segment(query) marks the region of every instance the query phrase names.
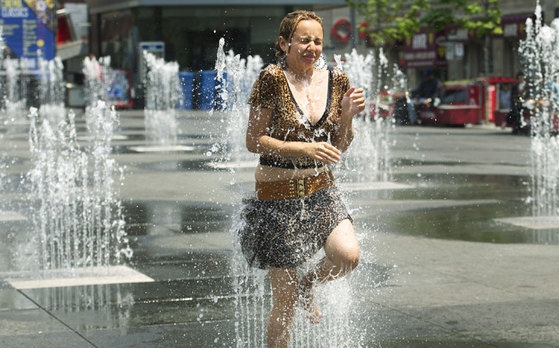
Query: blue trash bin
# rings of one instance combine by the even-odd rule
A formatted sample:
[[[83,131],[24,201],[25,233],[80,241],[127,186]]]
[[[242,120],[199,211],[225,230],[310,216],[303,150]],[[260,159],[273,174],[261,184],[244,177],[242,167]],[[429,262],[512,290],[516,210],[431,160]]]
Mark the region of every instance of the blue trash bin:
[[[217,73],[216,71],[201,71],[200,76],[200,92],[198,104],[198,108],[201,110],[212,110],[215,105],[215,99],[216,93],[215,89],[216,85],[216,81],[215,81]]]
[[[177,104],[177,109],[187,110],[191,110],[193,106],[193,96],[194,72],[179,72],[179,81],[181,89],[181,94]]]

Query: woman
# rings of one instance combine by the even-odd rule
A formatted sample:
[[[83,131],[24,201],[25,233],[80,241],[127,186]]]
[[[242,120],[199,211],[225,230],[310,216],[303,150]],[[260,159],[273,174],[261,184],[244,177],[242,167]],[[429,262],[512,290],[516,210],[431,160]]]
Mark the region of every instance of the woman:
[[[330,166],[336,164],[353,139],[352,119],[354,115],[364,110],[365,102],[362,89],[350,88],[348,77],[338,68],[316,67],[322,53],[323,33],[322,21],[314,12],[297,11],[287,15],[281,22],[276,47],[277,64],[270,65],[263,70],[254,85],[249,100],[251,107],[246,136],[246,149],[260,155],[260,162],[256,169],[256,198],[247,200],[243,215],[245,225],[240,234],[241,244],[245,257],[252,266],[269,270],[273,302],[267,329],[268,347],[287,347],[290,339],[289,330],[298,303],[309,312],[310,320],[318,324],[321,314],[313,302],[313,286],[341,277],[358,265],[360,252],[352,221],[335,185]],[[319,262],[313,270],[299,277],[296,269],[322,248],[325,252],[325,258]]]

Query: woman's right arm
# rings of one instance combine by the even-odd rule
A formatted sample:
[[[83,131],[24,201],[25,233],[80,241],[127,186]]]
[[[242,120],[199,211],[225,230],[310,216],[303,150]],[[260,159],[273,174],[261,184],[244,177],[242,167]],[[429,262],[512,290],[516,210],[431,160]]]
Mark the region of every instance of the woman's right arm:
[[[246,146],[249,151],[256,154],[278,156],[286,158],[309,157],[327,164],[333,164],[339,161],[341,157],[341,152],[330,144],[324,142],[318,143],[312,143],[293,141],[287,141],[276,139],[268,135],[268,129],[271,124],[272,116],[272,109],[251,106],[246,135]]]
[[[250,111],[246,136],[246,146],[249,152],[266,155],[279,155],[283,157],[291,157],[297,156],[298,152],[294,143],[289,144],[289,142],[277,140],[268,135],[268,128],[271,124],[272,116],[272,109],[251,106]]]

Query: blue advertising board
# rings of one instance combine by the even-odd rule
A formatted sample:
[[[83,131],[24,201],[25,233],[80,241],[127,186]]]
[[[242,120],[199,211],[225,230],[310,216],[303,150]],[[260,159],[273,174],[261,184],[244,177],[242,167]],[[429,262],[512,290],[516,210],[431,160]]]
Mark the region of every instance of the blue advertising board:
[[[56,39],[56,19],[55,0],[0,0],[0,27],[3,29],[1,34],[5,44],[11,55],[20,58],[24,68],[28,70],[39,70],[38,57],[48,60],[54,59],[55,55]]]

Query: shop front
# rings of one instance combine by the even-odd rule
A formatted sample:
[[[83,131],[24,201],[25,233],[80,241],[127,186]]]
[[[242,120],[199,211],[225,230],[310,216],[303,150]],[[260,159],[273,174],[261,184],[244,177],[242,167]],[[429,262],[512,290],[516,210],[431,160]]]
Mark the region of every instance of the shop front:
[[[408,77],[412,86],[417,82],[422,70],[431,69],[436,71],[441,80],[453,80],[470,79],[485,76],[515,76],[520,69],[518,50],[519,41],[525,37],[526,19],[535,17],[533,13],[525,13],[504,14],[501,19],[502,35],[492,35],[490,45],[486,49],[484,39],[476,36],[473,32],[458,28],[450,28],[437,32],[430,32],[425,28],[418,33],[407,39],[400,55],[400,65],[408,70]],[[485,52],[489,54],[489,67],[485,66]]]
[[[446,37],[444,32],[429,32],[423,28],[420,32],[406,39],[399,59],[399,65],[407,70],[408,78],[410,89],[414,89],[414,87],[419,85],[422,72],[428,70],[437,72],[434,74],[440,79],[444,79],[446,75],[446,68],[448,64],[446,57],[446,48],[442,43]]]
[[[267,63],[273,59],[274,52],[269,49],[273,47],[273,40],[276,35],[277,25],[287,10],[282,6],[251,7],[241,6],[165,6],[144,6],[93,15],[92,22],[98,31],[92,38],[92,50],[97,57],[111,56],[111,66],[132,71],[132,82],[139,107],[143,98],[142,53],[140,47],[143,42],[164,42],[164,51],[159,55],[167,61],[178,62],[180,70],[197,73],[214,69],[217,56],[218,43],[221,38],[225,39],[225,52],[232,50],[243,57],[250,55],[260,55]]]
[[[98,57],[110,56],[112,67],[131,71],[136,98],[142,99],[142,53],[139,47],[142,42],[164,42],[164,51],[161,56],[167,61],[178,62],[181,72],[192,72],[198,76],[201,72],[215,69],[218,45],[221,38],[225,40],[224,52],[231,50],[242,57],[259,55],[266,64],[275,61],[274,47],[278,26],[285,14],[296,9],[315,9],[315,4],[329,4],[333,9],[348,5],[342,0],[325,0],[304,2],[275,1],[250,5],[243,4],[252,1],[233,1],[226,6],[219,2],[202,1],[198,4],[175,1],[162,1],[159,6],[139,5],[135,7],[126,6],[120,2],[93,1],[91,5],[90,18],[92,35],[90,49]],[[348,35],[346,26],[337,32],[344,38]],[[331,28],[328,19],[325,23],[325,28]]]

